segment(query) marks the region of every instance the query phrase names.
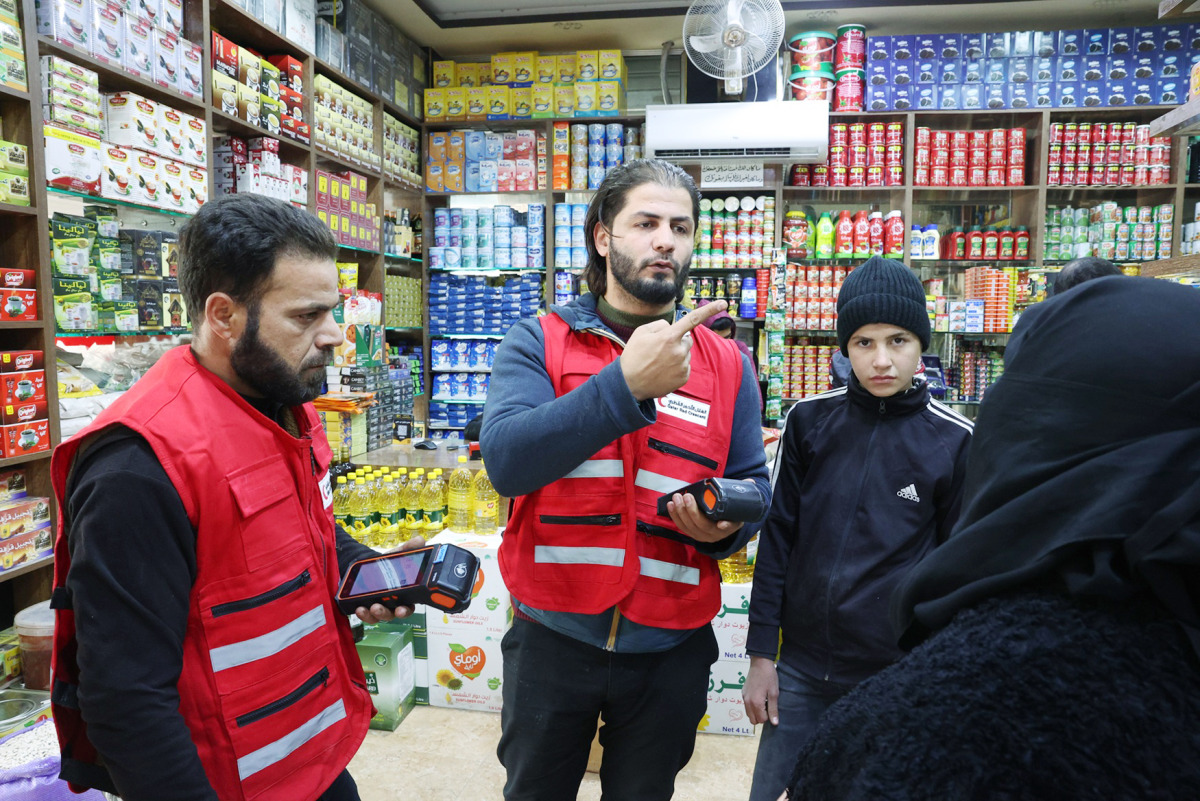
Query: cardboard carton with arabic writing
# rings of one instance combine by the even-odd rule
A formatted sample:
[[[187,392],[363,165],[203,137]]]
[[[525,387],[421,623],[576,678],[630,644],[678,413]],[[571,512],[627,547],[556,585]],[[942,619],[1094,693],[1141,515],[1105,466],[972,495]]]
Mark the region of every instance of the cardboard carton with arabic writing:
[[[738,584],[722,583],[721,588],[721,606],[713,619],[712,624],[718,647],[718,660],[748,660],[745,650],[749,626],[749,604],[752,587],[752,583]]]
[[[742,689],[749,671],[749,660],[719,660],[711,667],[706,712],[697,730],[704,733],[744,736],[753,736],[754,728],[747,718],[742,698]]]

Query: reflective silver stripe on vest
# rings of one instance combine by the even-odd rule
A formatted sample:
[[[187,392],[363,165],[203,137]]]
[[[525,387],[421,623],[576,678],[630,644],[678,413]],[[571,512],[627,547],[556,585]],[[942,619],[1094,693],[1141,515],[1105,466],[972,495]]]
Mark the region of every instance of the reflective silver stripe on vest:
[[[624,564],[625,550],[621,548],[554,546],[535,546],[534,563],[573,564],[578,564],[612,566],[620,567]]]
[[[698,568],[690,567],[640,556],[641,566],[641,574],[648,577],[692,585],[698,585],[700,580],[700,572]]]
[[[644,469],[639,469],[635,479],[635,486],[644,488],[660,494],[672,493],[682,487],[686,486],[690,483],[673,477],[655,473]]]
[[[584,462],[562,478],[615,478],[624,476],[623,464],[621,460],[605,459],[592,459]]]
[[[344,702],[340,699],[285,736],[237,760],[239,776],[243,781],[250,776],[283,760],[331,726],[346,718]]]
[[[255,638],[212,649],[210,653],[213,671],[217,672],[242,665],[277,654],[304,637],[322,628],[326,623],[325,609],[321,606],[317,606],[290,622],[268,633]]]

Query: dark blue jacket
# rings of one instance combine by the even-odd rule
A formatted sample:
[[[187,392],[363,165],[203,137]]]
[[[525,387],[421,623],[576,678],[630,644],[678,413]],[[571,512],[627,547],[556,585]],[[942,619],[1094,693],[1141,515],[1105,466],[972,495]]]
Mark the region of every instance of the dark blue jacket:
[[[773,500],[760,539],[753,585],[747,653],[775,658],[782,629],[781,659],[812,677],[850,685],[869,677],[901,656],[889,618],[889,597],[902,576],[949,534],[958,516],[972,423],[930,397],[924,383],[887,399],[874,398],[852,375],[849,386],[798,401],[788,414],[773,472]]]

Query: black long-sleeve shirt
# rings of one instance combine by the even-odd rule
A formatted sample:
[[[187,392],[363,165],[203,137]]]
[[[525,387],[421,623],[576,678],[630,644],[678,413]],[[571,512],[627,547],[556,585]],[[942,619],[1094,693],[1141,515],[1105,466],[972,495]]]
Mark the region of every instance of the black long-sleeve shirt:
[[[196,577],[196,535],[179,496],[147,441],[128,429],[121,428],[109,433],[83,453],[73,470],[66,494],[71,564],[67,582],[75,609],[80,677],[79,704],[92,741],[101,755],[124,801],[217,801],[179,709],[177,682],[181,672],[191,590]],[[338,571],[344,573],[351,562],[375,553],[337,528]]]

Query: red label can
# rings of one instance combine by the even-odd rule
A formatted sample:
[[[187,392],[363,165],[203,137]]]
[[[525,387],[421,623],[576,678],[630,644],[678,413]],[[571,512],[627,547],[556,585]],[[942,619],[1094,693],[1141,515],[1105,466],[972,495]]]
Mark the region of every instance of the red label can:
[[[1152,164],[1149,168],[1149,185],[1163,185],[1167,183],[1168,173],[1167,167],[1163,165]]]
[[[837,30],[835,53],[835,70],[856,69],[863,69],[865,65],[867,40],[865,27],[861,25],[842,25]]]
[[[886,124],[881,122],[874,122],[867,124],[867,141],[868,145],[873,144],[886,144]]]
[[[1075,184],[1077,168],[1075,164],[1064,162],[1061,168],[1061,185],[1066,186],[1071,186]]]
[[[848,185],[848,168],[845,166],[833,166],[831,165],[829,169],[829,185],[835,187],[844,187]]]
[[[867,167],[866,172],[866,186],[873,187],[884,186],[884,168],[882,165],[874,164]]]
[[[916,127],[915,145],[918,147],[927,147],[931,145],[932,139],[932,133],[930,128],[926,127]],[[888,144],[901,144],[901,142],[894,142],[890,139],[893,134],[892,125],[899,125],[899,123],[889,123],[888,131],[889,139]]]
[[[1080,164],[1076,166],[1074,181],[1074,185],[1079,186],[1088,186],[1090,182],[1090,177],[1091,171],[1089,166]]]
[[[1099,186],[1105,186],[1107,167],[1100,165],[1091,167],[1089,179],[1089,185],[1094,187]]]
[[[1007,145],[1008,129],[996,128],[989,131],[988,148],[1005,148]]]
[[[970,132],[970,147],[973,149],[986,149],[988,146],[988,131],[984,130],[974,130]]]
[[[1063,124],[1063,132],[1062,143],[1065,145],[1078,143],[1078,124],[1076,123],[1071,122]]]
[[[865,176],[866,170],[866,166],[857,166],[851,165],[848,171],[848,186],[861,187],[866,185]]]
[[[1132,164],[1118,166],[1119,174],[1118,185],[1125,186],[1135,186],[1136,172],[1137,168]]]
[[[918,146],[914,152],[914,166],[919,167],[929,167],[931,163],[931,150],[927,147]],[[891,162],[893,146],[889,146],[889,165]]]
[[[827,165],[811,165],[811,185],[815,187],[824,187],[829,186],[829,175],[830,167]]]
[[[1124,131],[1125,125],[1118,123],[1110,123],[1108,132],[1107,143],[1111,145],[1117,145],[1122,144],[1125,137]],[[1136,125],[1131,123],[1127,123],[1134,126],[1130,131],[1136,130]]]
[[[1079,131],[1078,140],[1080,144],[1092,144],[1092,128],[1091,123],[1079,123],[1078,126]]]
[[[935,148],[931,154],[931,161],[930,163],[932,167],[948,167],[950,163],[950,152],[946,149],[939,149]]]
[[[987,167],[984,165],[973,165],[968,168],[968,185],[972,187],[982,187],[987,186]]]
[[[791,172],[790,186],[810,186],[811,182],[810,165],[793,165]]]
[[[1061,185],[1061,175],[1062,169],[1061,165],[1053,164],[1048,167],[1047,176],[1047,185],[1052,186],[1057,186]]]
[[[866,145],[866,123],[853,123],[849,125],[849,144],[852,148],[857,145]]]
[[[967,167],[969,164],[969,151],[965,148],[953,148],[950,152],[950,166],[955,167]]]
[[[836,123],[830,125],[830,137],[829,142],[830,146],[846,146],[849,144],[848,137],[848,125],[844,123]]]
[[[885,185],[890,186],[899,186],[904,184],[904,167],[901,165],[889,165],[885,167],[884,175],[885,177]],[[929,179],[926,174],[926,181]],[[918,182],[916,185],[923,185]]]
[[[886,146],[885,159],[884,164],[889,167],[894,166],[902,166],[904,161],[904,152],[903,145],[898,145],[890,144]],[[924,158],[926,167],[929,161],[929,147],[917,148],[914,154],[914,158]]]
[[[1118,186],[1121,182],[1121,169],[1120,165],[1110,164],[1105,166],[1105,171],[1104,184],[1108,186]]]
[[[960,166],[951,166],[949,174],[949,185],[953,187],[964,187],[968,186],[968,168],[964,165]]]
[[[889,145],[898,144],[903,146],[904,140],[904,124],[901,122],[887,122],[885,143]],[[929,144],[928,136],[926,136],[925,144]],[[929,128],[923,129],[928,132]]]
[[[865,88],[865,71],[860,67],[844,69],[836,73],[836,82],[834,92],[834,102],[833,111],[863,111]]]
[[[1133,163],[1139,166],[1148,166],[1150,162],[1149,145],[1139,144],[1134,145],[1135,151],[1135,157]]]
[[[867,150],[868,166],[876,165],[881,166],[887,164],[887,146],[882,143],[874,144],[868,143]],[[902,161],[902,147],[898,150]]]
[[[1107,144],[1108,128],[1108,124],[1101,122],[1091,123],[1091,144]]]
[[[969,135],[967,131],[961,131],[957,130],[951,132],[950,148],[955,149],[964,149],[969,147]]]
[[[1134,128],[1134,138],[1133,140],[1135,144],[1150,144],[1150,132],[1148,124],[1139,125],[1134,123],[1130,123]],[[1123,128],[1122,143],[1125,143],[1125,133]]]
[[[1069,164],[1073,165],[1078,163],[1078,144],[1074,143],[1064,143],[1062,151],[1062,162],[1065,166]]]
[[[1011,165],[1007,169],[1006,182],[1008,186],[1021,186],[1025,185],[1025,170],[1023,165]]]
[[[1026,142],[1026,132],[1024,128],[1013,128],[1008,130],[1008,139],[1007,143],[1009,147],[1014,147],[1019,145],[1023,147]]]
[[[1121,144],[1119,148],[1119,163],[1122,165],[1133,165],[1136,163],[1138,146],[1132,143],[1127,144]],[[1148,151],[1145,156],[1148,158]]]
[[[998,187],[1007,185],[1006,178],[1006,168],[1003,166],[989,166],[987,169],[987,185],[990,186]]]
[[[1025,149],[1024,145],[1017,145],[1015,146],[1010,146],[1007,152],[1007,162],[1009,166],[1024,166],[1025,160]]]
[[[1167,152],[1165,146],[1159,145],[1151,144],[1149,148],[1149,162],[1151,166],[1165,165],[1167,162]]]
[[[1048,165],[1053,166],[1057,166],[1062,164],[1062,150],[1063,146],[1060,144],[1052,144],[1049,146],[1048,157]]]
[[[848,166],[865,168],[868,163],[868,152],[866,144],[851,144],[849,148],[848,159]]]
[[[932,132],[931,145],[932,149],[948,149],[950,144],[950,132],[943,130],[936,130]]]
[[[944,187],[949,185],[949,176],[948,167],[944,166],[934,166],[930,168],[930,186]]]
[[[974,167],[987,167],[987,151],[983,148],[972,148],[968,151],[969,157],[969,166]]]
[[[1090,166],[1091,162],[1091,154],[1092,144],[1079,143],[1078,147],[1076,164],[1083,166]]]
[[[1007,151],[1005,147],[993,147],[988,149],[988,155],[987,162],[989,167],[1004,167],[1007,163]]]
[[[1092,144],[1091,162],[1092,166],[1105,165],[1108,155],[1108,145],[1105,143],[1101,144]]]
[[[844,167],[848,166],[847,146],[829,146],[828,166],[833,167]]]
[[[1063,133],[1064,123],[1052,123],[1050,127],[1049,142],[1052,145],[1063,143]]]
[[[927,166],[914,166],[914,186],[930,186],[930,172],[931,168]],[[896,168],[889,167],[887,174],[890,178],[891,170]],[[893,185],[889,183],[888,185]]]
[[[1136,165],[1134,168],[1134,186],[1145,186],[1149,184],[1149,165]]]

